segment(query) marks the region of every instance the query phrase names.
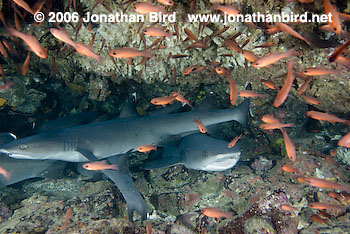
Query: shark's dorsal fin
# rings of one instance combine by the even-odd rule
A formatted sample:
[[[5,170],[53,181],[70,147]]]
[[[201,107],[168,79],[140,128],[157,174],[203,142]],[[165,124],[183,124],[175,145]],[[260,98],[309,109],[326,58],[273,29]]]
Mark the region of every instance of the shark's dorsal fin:
[[[202,102],[198,105],[197,110],[207,110],[214,109],[215,105],[215,98],[214,100],[215,94],[212,92],[210,92],[209,95],[206,96]]]
[[[137,111],[136,108],[136,93],[133,93],[128,99],[122,109],[118,117],[121,118],[138,117],[140,116]]]
[[[17,139],[17,138],[14,134],[5,132],[0,132],[0,145],[8,143]]]

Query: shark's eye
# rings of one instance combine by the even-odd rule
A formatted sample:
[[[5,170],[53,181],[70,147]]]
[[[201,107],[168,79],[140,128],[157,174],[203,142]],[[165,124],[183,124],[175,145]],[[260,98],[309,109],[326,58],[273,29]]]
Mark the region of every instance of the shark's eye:
[[[24,150],[28,148],[28,145],[26,144],[23,144],[19,145],[19,148],[22,150]]]

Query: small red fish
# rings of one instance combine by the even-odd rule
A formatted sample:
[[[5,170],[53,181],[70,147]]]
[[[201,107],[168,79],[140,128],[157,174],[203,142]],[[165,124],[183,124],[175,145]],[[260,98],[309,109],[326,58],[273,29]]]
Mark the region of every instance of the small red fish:
[[[350,120],[346,120],[339,118],[336,116],[332,114],[315,111],[308,111],[307,113],[306,111],[306,116],[307,116],[314,119],[318,120],[327,121],[331,123],[335,123],[337,122],[342,123],[348,125],[350,125]]]
[[[175,96],[165,96],[163,97],[153,98],[151,101],[152,104],[155,105],[160,105],[164,106],[168,104],[173,102],[176,98]]]
[[[280,207],[281,210],[286,211],[293,211],[298,209],[288,204],[281,204]]]
[[[201,212],[205,215],[209,217],[217,218],[221,218],[223,217],[229,219],[233,219],[233,215],[232,212],[225,212],[220,210],[220,209],[213,207],[207,207],[209,208],[205,208],[201,209]]]
[[[294,142],[290,139],[285,129],[283,128],[282,127],[281,131],[283,135],[286,151],[287,155],[292,162],[294,162],[296,159],[296,154]]]
[[[252,63],[252,67],[258,68],[267,66],[273,64],[277,63],[280,60],[287,57],[296,56],[300,54],[293,49],[291,49],[287,51],[282,53],[275,53],[277,52],[270,53],[258,59]]]
[[[281,122],[277,119],[271,114],[266,114],[262,116],[261,119],[263,122],[268,123],[279,123]]]
[[[282,123],[264,123],[266,124],[261,124],[259,127],[265,130],[281,129],[282,128],[288,127],[292,127],[295,125],[291,123],[284,124]]]
[[[165,36],[169,38],[170,39],[172,38],[172,34],[168,32],[166,32],[163,30],[159,28],[152,26],[153,27],[148,27],[143,30],[143,33],[146,35],[154,37],[155,36],[159,37],[163,37]]]
[[[3,175],[8,181],[10,179],[11,175],[9,172],[0,166],[0,174]]]
[[[24,63],[23,64],[21,71],[21,75],[23,75],[23,76],[27,74],[25,73],[27,73],[29,69],[29,65],[31,56],[31,52],[28,52],[27,56]]]
[[[175,96],[175,99],[183,104],[186,104],[192,108],[193,108],[193,107],[189,101],[182,95],[180,94],[180,90],[177,91],[179,92],[172,92],[172,96]]]
[[[235,145],[242,136],[244,134],[240,134],[240,135],[235,137],[228,145],[228,148],[231,148],[235,146]]]
[[[276,108],[283,104],[284,102],[287,98],[290,90],[294,81],[295,77],[293,74],[293,69],[292,71],[293,66],[293,62],[289,60],[288,65],[288,72],[283,86],[279,91],[274,101],[273,106]]]
[[[197,73],[202,71],[206,69],[206,67],[197,65],[190,65],[190,66],[184,69],[182,73],[183,75],[187,75],[191,73]]]
[[[101,56],[100,56],[93,51],[93,48],[88,45],[83,44],[79,43],[75,43],[75,45],[74,47],[79,54],[87,56],[95,59],[100,63],[104,62],[103,61],[103,57]]]
[[[284,171],[290,173],[294,173],[299,174],[299,170],[291,165],[290,163],[286,163],[280,168]]]
[[[249,98],[257,97],[261,98],[265,98],[267,96],[264,94],[259,94],[252,90],[242,90],[244,91],[239,91],[238,94],[238,96]]]
[[[150,144],[146,144],[148,145],[144,145],[137,147],[137,151],[142,152],[148,152],[157,150],[157,146]]]
[[[324,75],[328,74],[339,75],[340,71],[333,69],[329,69],[318,67],[312,67],[314,68],[309,68],[302,70],[303,74],[310,76],[315,76]]]
[[[148,14],[152,12],[161,12],[163,14],[167,13],[166,12],[164,7],[163,6],[159,6],[153,5],[149,2],[140,2],[135,4],[134,11],[140,14]]]
[[[125,48],[119,48],[110,50],[108,53],[111,57],[118,58],[131,58],[135,57],[140,56],[144,57],[149,58],[153,56],[153,52],[148,50],[143,50],[143,51],[128,47],[123,47]]]
[[[55,28],[51,28],[50,31],[53,36],[59,40],[74,47],[75,47],[76,43],[73,41],[71,37],[68,33],[64,28],[57,29]]]
[[[171,0],[157,0],[158,2],[164,5],[169,6],[173,6],[174,4],[175,3]]]
[[[338,146],[342,146],[345,147],[350,148],[350,133],[348,133],[342,137],[338,142]]]
[[[9,35],[18,37],[22,39],[30,48],[38,57],[43,58],[47,58],[47,51],[45,51],[38,41],[33,35],[27,34],[22,33],[12,28],[6,28],[6,30]]]
[[[107,160],[102,160],[104,161],[99,161],[91,162],[83,164],[83,166],[82,167],[87,170],[118,170],[118,165],[113,164],[113,165],[107,163]]]
[[[201,120],[199,120],[195,119],[194,122],[196,122],[198,128],[201,133],[205,134],[207,131],[205,126],[204,125]]]

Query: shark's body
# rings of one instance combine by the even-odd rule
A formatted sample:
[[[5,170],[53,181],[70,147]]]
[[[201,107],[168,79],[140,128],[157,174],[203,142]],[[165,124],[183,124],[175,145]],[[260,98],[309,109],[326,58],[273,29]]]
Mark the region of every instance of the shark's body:
[[[142,117],[134,117],[118,119],[85,125],[47,132],[20,139],[1,146],[0,151],[7,154],[12,158],[25,159],[46,159],[67,161],[74,162],[83,162],[96,159],[102,159],[132,151],[136,151],[137,147],[145,144],[164,145],[171,137],[199,131],[194,119],[201,120],[204,125],[208,126],[229,121],[235,120],[239,122],[247,129],[247,117],[249,106],[249,98],[233,109],[207,110],[198,110],[181,113]]]
[[[191,169],[207,171],[223,171],[231,168],[238,162],[241,153],[238,145],[236,145],[232,148],[228,148],[228,142],[218,139],[202,134],[193,134],[183,138],[183,139],[178,147],[167,147],[163,149],[162,157],[143,164],[142,168],[150,170],[152,169],[169,167],[178,164],[183,164],[186,168]]]

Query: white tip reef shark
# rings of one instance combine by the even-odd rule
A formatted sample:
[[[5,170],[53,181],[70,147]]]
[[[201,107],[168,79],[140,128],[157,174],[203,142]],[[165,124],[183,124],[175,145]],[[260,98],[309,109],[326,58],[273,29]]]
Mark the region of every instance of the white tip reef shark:
[[[240,158],[240,149],[237,144],[232,148],[228,148],[229,142],[202,134],[191,134],[191,135],[184,137],[178,147],[166,147],[155,152],[155,155],[162,150],[162,157],[144,163],[141,167],[147,170],[159,168],[165,168],[179,164],[183,164],[186,168],[190,169],[208,171],[223,171],[231,168],[237,163]]]
[[[99,160],[132,151],[136,151],[138,146],[149,144],[161,146],[167,143],[172,137],[188,135],[199,131],[197,126],[194,120],[200,120],[205,126],[209,126],[233,120],[237,121],[248,130],[247,118],[249,107],[249,99],[245,99],[239,106],[231,109],[216,109],[218,110],[199,109],[187,112],[152,116],[121,118],[62,129],[54,131],[50,131],[19,139],[0,146],[0,152],[4,153],[13,158],[20,159],[30,159],[41,160],[45,159],[66,161],[69,162],[82,162]]]

